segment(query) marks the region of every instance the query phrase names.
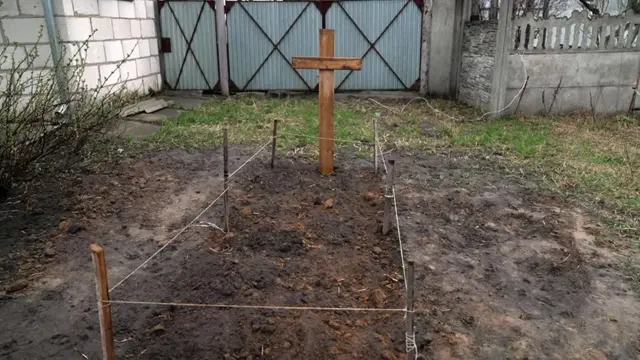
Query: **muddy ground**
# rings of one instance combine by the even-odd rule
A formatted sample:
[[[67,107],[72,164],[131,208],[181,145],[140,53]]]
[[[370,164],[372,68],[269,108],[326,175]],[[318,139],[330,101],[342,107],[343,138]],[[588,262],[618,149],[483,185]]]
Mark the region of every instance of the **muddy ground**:
[[[621,274],[614,269],[619,255],[594,245],[594,236],[603,230],[594,219],[538,188],[532,180],[507,178],[493,159],[450,155],[443,156],[401,152],[396,173],[401,227],[407,257],[416,261],[417,340],[420,353],[431,359],[637,359],[640,342],[640,305]],[[231,218],[232,237],[208,226],[191,227],[157,257],[112,292],[113,300],[382,308],[402,307],[405,301],[396,233],[386,237],[379,235],[383,180],[372,176],[370,162],[342,152],[336,177],[320,177],[313,162],[287,158],[279,159],[273,172],[263,158],[251,163],[233,179]],[[29,212],[14,212],[0,224],[0,290],[0,359],[100,359],[95,291],[88,247],[93,241],[105,246],[111,284],[116,284],[196,216],[222,190],[220,151],[170,151],[128,160],[107,170],[80,174],[42,186],[41,195],[29,204]],[[404,359],[404,318],[398,313],[289,312],[274,310],[226,310],[113,304],[113,318],[118,358],[133,359],[354,359]],[[235,169],[253,152],[253,148],[234,148],[231,169]],[[200,219],[221,226],[221,205],[216,205]],[[24,203],[3,206],[24,211]]]

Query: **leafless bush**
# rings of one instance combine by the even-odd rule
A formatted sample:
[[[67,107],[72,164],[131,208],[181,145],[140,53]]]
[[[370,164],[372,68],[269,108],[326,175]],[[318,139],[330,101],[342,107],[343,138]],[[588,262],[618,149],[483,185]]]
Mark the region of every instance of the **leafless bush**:
[[[35,65],[40,56],[37,45],[29,47],[25,54],[10,53],[15,44],[4,45],[0,52],[0,67],[10,69],[0,74],[0,188],[10,188],[14,182],[24,180],[49,170],[67,166],[72,158],[78,158],[78,154],[89,142],[106,134],[115,122],[121,110],[132,98],[120,80],[120,66],[128,59],[130,54],[109,74],[105,74],[99,79],[84,79],[86,54],[89,45],[87,40],[70,52],[63,46],[61,60],[55,63],[49,57],[44,67],[37,69]]]

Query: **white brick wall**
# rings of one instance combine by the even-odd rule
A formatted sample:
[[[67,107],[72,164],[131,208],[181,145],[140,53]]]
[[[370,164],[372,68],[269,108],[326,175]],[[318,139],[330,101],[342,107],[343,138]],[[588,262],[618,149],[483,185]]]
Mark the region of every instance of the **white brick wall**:
[[[155,9],[153,0],[52,0],[57,28],[62,42],[63,52],[67,61],[76,52],[83,42],[88,41],[88,49],[83,54],[85,60],[84,81],[90,87],[95,87],[112,72],[115,72],[108,81],[108,85],[116,85],[127,79],[126,87],[130,90],[142,90],[146,91],[151,88],[157,91],[162,84],[159,64],[158,41],[154,16]],[[33,64],[34,71],[42,72],[52,66],[51,53],[42,4],[42,0],[2,0],[0,7],[0,40],[4,44],[16,42],[17,46],[9,45],[6,54],[10,59],[0,64],[0,72],[10,68],[12,55],[19,60],[23,58],[26,51],[37,45],[39,55]],[[131,52],[129,60],[124,58]],[[122,62],[121,68],[116,68]],[[43,36],[38,39],[40,32]]]

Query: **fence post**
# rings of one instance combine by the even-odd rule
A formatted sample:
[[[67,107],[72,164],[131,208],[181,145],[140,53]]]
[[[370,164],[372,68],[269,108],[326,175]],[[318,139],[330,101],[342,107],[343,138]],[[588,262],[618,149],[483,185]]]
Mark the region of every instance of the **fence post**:
[[[228,158],[228,132],[227,128],[223,128],[223,163],[224,193],[223,197],[224,203],[224,209],[225,233],[228,234],[230,229],[229,228],[229,181]]]
[[[216,28],[219,71],[219,78],[222,95],[229,96],[229,72],[227,50],[227,33],[226,29],[225,0],[215,0],[216,16]]]
[[[513,35],[512,29],[513,19],[513,10],[514,0],[503,0],[499,10],[499,19],[495,55],[495,59],[492,83],[490,103],[490,111],[494,113],[494,117],[498,117],[505,104],[505,97],[508,77],[508,73],[510,49],[512,47]]]
[[[393,197],[394,175],[395,160],[391,159],[388,159],[389,166],[387,176],[387,182],[385,194],[385,205],[383,223],[383,235],[388,235],[390,231],[391,227],[391,217]]]
[[[99,323],[100,327],[102,351],[104,360],[115,360],[114,343],[112,328],[112,323],[107,276],[107,272],[104,249],[96,244],[91,244],[90,248],[95,271],[97,300],[99,316]]]
[[[415,339],[414,326],[414,262],[409,260],[407,270],[407,315],[406,320],[407,354],[407,360],[414,360],[417,352],[417,344]]]

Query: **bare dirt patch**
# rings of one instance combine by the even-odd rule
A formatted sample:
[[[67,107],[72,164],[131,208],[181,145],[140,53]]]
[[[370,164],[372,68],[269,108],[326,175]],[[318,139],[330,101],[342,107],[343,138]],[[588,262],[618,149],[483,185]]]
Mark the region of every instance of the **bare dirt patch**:
[[[636,296],[619,272],[612,268],[622,259],[608,250],[599,248],[593,243],[600,226],[575,209],[568,208],[564,202],[547,194],[527,179],[512,180],[500,176],[493,164],[479,158],[432,156],[424,158],[406,158],[401,164],[398,192],[401,196],[400,211],[410,257],[422,266],[416,270],[420,277],[416,306],[428,309],[428,314],[420,318],[421,344],[429,358],[438,359],[635,359],[639,350],[640,309]]]
[[[416,261],[417,338],[420,352],[433,359],[635,359],[639,347],[640,305],[621,274],[612,267],[619,259],[615,253],[597,248],[594,237],[598,224],[559,199],[549,195],[526,179],[507,179],[491,160],[461,156],[404,155],[398,160],[397,189],[401,227],[408,257]],[[113,291],[112,299],[143,301],[394,308],[403,306],[405,299],[396,234],[384,237],[379,234],[383,180],[371,176],[371,163],[341,152],[337,176],[320,177],[314,164],[288,158],[280,159],[274,172],[262,161],[253,162],[233,179],[232,238],[211,227],[191,227],[146,267]],[[0,357],[10,359],[100,357],[95,296],[88,245],[96,241],[106,248],[111,284],[115,284],[195,217],[221,190],[220,151],[170,151],[126,162],[106,172],[85,174],[81,179],[54,186],[61,195],[42,202],[41,212],[1,223],[0,233],[7,234],[2,253],[2,288],[26,280],[27,286],[0,298]],[[401,314],[193,309],[167,306],[114,305],[113,319],[119,357],[136,359],[199,358],[223,359],[376,358],[396,359],[404,356],[404,320]],[[255,149],[235,148],[231,169],[237,168]],[[221,225],[221,205],[216,205],[200,220]],[[78,226],[74,232],[58,227],[62,219]],[[31,239],[32,247],[21,247],[22,239]]]

